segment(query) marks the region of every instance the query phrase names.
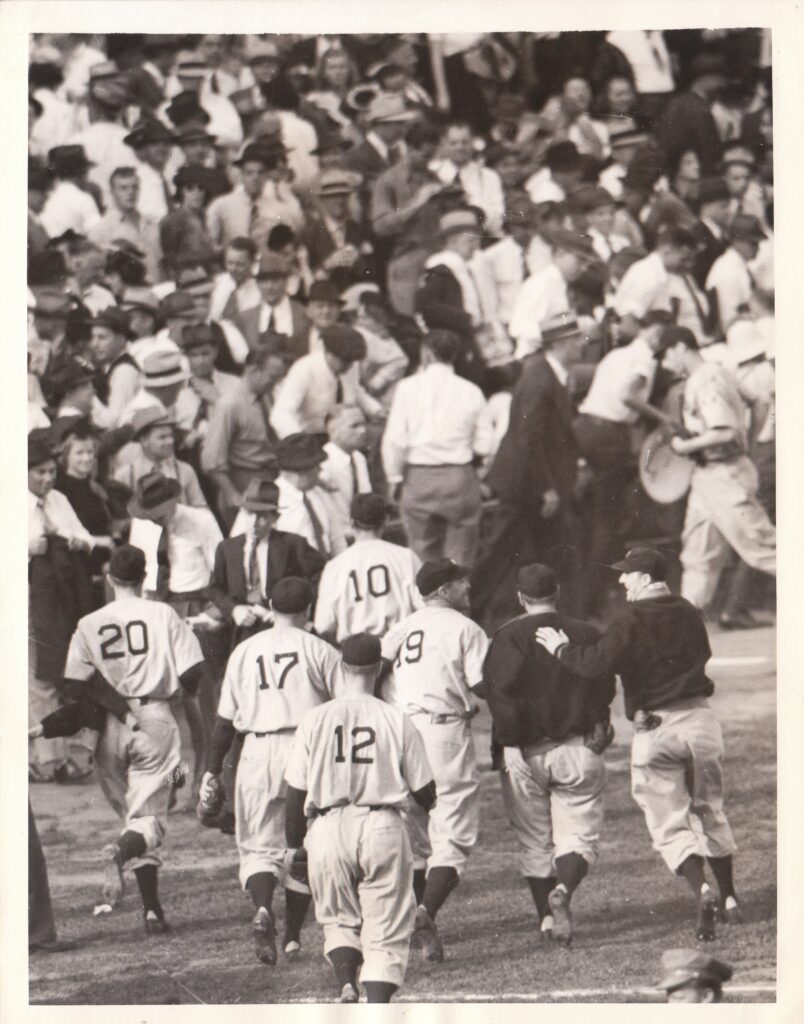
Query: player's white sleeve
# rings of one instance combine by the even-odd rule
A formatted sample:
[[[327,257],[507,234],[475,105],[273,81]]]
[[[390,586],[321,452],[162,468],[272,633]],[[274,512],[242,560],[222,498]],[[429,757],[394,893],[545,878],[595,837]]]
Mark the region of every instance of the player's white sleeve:
[[[314,622],[314,627],[319,636],[328,635],[335,636],[337,625],[335,614],[335,596],[336,592],[333,579],[334,575],[333,564],[329,562],[324,567],[319,583]]]
[[[308,734],[310,722],[310,712],[302,720],[296,731],[292,748],[285,774],[286,783],[296,789],[303,791],[308,791],[309,741]]]
[[[401,768],[402,774],[412,793],[418,791],[433,780],[433,774],[427,756],[423,740],[419,731],[412,723],[408,715],[403,715],[403,748]]]
[[[341,660],[339,652],[327,643],[321,649],[320,673],[323,686],[323,694],[327,699],[331,699],[338,695],[338,684],[340,677],[340,668]]]
[[[68,679],[83,680],[89,680],[96,670],[90,648],[79,624],[71,639],[64,671],[64,677]]]
[[[407,604],[406,613],[409,614],[424,607],[424,601],[419,590],[415,582],[416,576],[422,564],[420,558],[410,549],[408,549],[410,557],[411,567],[411,576],[407,586]]]
[[[381,640],[381,649],[382,657],[391,662],[395,660],[404,637],[405,633],[404,625],[404,621],[395,625],[389,631]]]
[[[172,651],[177,674],[181,676],[190,669],[204,660],[199,641],[192,629],[183,621],[173,609],[166,605],[167,609],[170,613],[168,617],[168,630],[170,647]]]
[[[222,684],[217,713],[220,716],[231,720],[235,719],[237,711],[237,703],[235,697],[233,685],[239,677],[243,661],[240,649],[243,645],[239,645],[229,657]]]
[[[489,646],[489,640],[484,631],[472,621],[467,619],[467,626],[463,632],[463,644],[465,683],[471,688],[478,686],[483,680],[483,665]]]

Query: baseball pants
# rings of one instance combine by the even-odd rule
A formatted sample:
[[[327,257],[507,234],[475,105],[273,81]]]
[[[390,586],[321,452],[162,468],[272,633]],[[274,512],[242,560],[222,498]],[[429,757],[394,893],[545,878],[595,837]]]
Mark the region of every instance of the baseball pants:
[[[696,467],[693,472],[682,536],[681,560],[683,568],[681,594],[698,608],[705,608],[714,596],[720,577],[731,547],[750,567],[772,575],[776,575],[776,530],[758,500],[758,474],[751,460],[744,456],[732,461],[712,463]]]
[[[282,878],[284,853],[287,847],[285,836],[285,806],[287,787],[284,777],[296,730],[285,730],[260,736],[250,733],[246,735],[237,770],[235,788],[235,808],[236,838],[240,861],[239,879],[244,889],[249,878],[254,874],[266,872]]]
[[[136,698],[130,701],[131,708],[140,726],[139,732],[132,732],[113,715],[107,715],[105,726],[98,743],[95,763],[99,784],[112,807],[125,823],[120,832],[133,831],[140,833],[146,841],[147,853],[126,863],[132,869],[148,864],[160,866],[161,860],[156,851],[161,845],[166,832],[171,785],[180,762],[180,734],[170,701],[154,700],[144,705]]]
[[[527,877],[545,878],[554,874],[554,859],[573,852],[581,855],[590,865],[596,861],[603,816],[603,791],[607,780],[604,759],[586,747],[581,737],[573,737],[561,744],[544,743],[523,747],[521,751],[527,769],[512,762],[502,774],[502,790],[505,807],[515,833],[523,849],[521,860],[522,874]]]
[[[410,939],[415,918],[415,902],[412,889],[413,859],[401,812],[390,807],[377,810],[346,804],[314,819],[304,840],[308,855],[309,876],[317,920],[324,930],[325,956],[338,947],[349,947],[362,952],[361,981],[379,981],[401,986],[408,962]]]
[[[467,720],[455,718],[443,723],[433,722],[433,716],[426,713],[415,713],[410,716],[422,736],[437,789],[437,803],[428,815],[413,799],[409,800],[406,810],[406,819],[415,868],[452,867],[462,875],[469,853],[477,842],[479,827],[479,782],[471,726]]]
[[[635,733],[632,746],[632,795],[643,812],[655,848],[674,874],[688,856],[721,857],[732,855],[736,847],[723,807],[724,795],[722,768],[724,749],[720,724],[703,698],[688,708],[654,712],[663,720],[655,730]]]
[[[472,466],[444,465],[440,466],[408,466],[400,500],[400,515],[410,546],[423,562],[440,557],[448,557],[463,565],[473,565],[477,555],[481,510],[480,485]]]

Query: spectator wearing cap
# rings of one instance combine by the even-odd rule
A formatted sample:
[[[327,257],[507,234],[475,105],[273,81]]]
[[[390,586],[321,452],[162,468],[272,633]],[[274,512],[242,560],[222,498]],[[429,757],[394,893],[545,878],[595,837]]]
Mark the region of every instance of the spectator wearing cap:
[[[528,277],[523,283],[516,297],[509,325],[509,331],[516,344],[514,356],[520,359],[539,349],[541,340],[540,325],[543,321],[567,312],[572,308],[568,286],[578,279],[585,267],[596,261],[597,257],[591,241],[587,236],[561,228],[551,232],[550,238],[553,248],[552,259],[548,264]]]
[[[698,185],[698,222],[693,229],[699,245],[694,261],[693,275],[699,288],[705,290],[707,277],[715,260],[722,255],[727,246],[726,233],[731,218],[730,201],[730,194],[724,178],[703,178]]]
[[[706,177],[717,172],[721,147],[720,137],[711,106],[719,91],[727,82],[724,56],[711,52],[703,52],[693,58],[690,68],[690,85],[688,90],[673,97],[670,101],[657,131],[658,139],[666,166],[676,166],[682,154],[690,149],[699,156],[702,172]]]
[[[544,166],[529,177],[525,183],[525,188],[534,204],[548,201],[562,202],[581,179],[582,171],[581,155],[573,142],[566,140],[551,144],[547,149],[543,156]]]
[[[458,184],[462,188],[467,202],[482,211],[486,231],[491,234],[498,234],[502,228],[505,206],[502,183],[497,172],[485,166],[477,159],[470,125],[463,123],[453,123],[446,128],[441,148],[445,158],[431,164],[431,169],[444,184]]]
[[[157,335],[161,332],[163,325],[159,307],[159,301],[151,288],[141,287],[132,287],[125,290],[119,301],[120,306],[128,317],[129,329],[133,339],[129,345],[129,351],[138,361],[140,352],[147,352],[151,346],[157,342]]]
[[[379,242],[379,248],[387,260],[387,290],[392,305],[400,313],[411,317],[415,312],[415,293],[426,260],[431,251],[441,215],[445,210],[446,197],[454,191],[447,188],[428,170],[438,148],[440,138],[436,128],[415,121],[407,128],[405,136],[406,152],[389,168],[380,174],[371,191],[370,217],[372,229]]]
[[[286,371],[286,360],[276,349],[266,347],[249,353],[245,361],[243,375],[239,383],[219,399],[211,414],[201,453],[201,466],[218,488],[218,513],[225,524],[231,524],[249,481],[256,476],[265,475],[275,463],[276,435],[270,417],[273,390]]]
[[[210,301],[209,315],[211,320],[229,319],[234,320],[238,314],[248,311],[260,305],[262,301],[260,290],[255,279],[254,268],[257,258],[257,249],[252,239],[245,237],[233,239],[227,246],[223,253],[224,272],[216,277]]]
[[[616,209],[613,197],[605,188],[598,186],[579,189],[572,199],[582,211],[586,226],[586,232],[599,259],[605,264],[616,253],[628,247],[629,240],[615,231],[615,215]]]
[[[348,511],[352,544],[324,566],[319,589],[322,599],[317,602],[314,623],[317,634],[334,643],[340,643],[347,637],[362,631],[381,638],[395,625],[422,606],[422,600],[415,581],[422,562],[412,550],[382,539],[382,532],[388,516],[388,508],[382,496],[372,493],[360,493],[353,498]]]
[[[173,178],[177,205],[159,223],[159,238],[164,257],[165,272],[175,274],[180,261],[190,253],[196,255],[200,262],[207,262],[215,256],[215,246],[208,232],[205,214],[213,192],[211,172],[207,168],[182,166]]]
[[[168,78],[165,88],[165,96],[172,97],[181,92],[186,91],[195,93],[201,106],[209,116],[209,130],[219,141],[222,146],[234,149],[243,143],[243,127],[235,106],[227,96],[214,92],[209,85],[211,71],[202,52],[196,51],[180,51],[176,58],[173,75]]]
[[[600,185],[608,190],[615,200],[621,200],[623,192],[623,181],[636,151],[647,142],[649,137],[646,133],[638,130],[630,123],[623,127],[618,125],[609,127],[609,136],[611,151],[611,157],[609,163],[601,172],[598,179]]]
[[[129,242],[143,253],[149,280],[155,284],[161,277],[161,250],[159,226],[155,221],[142,215],[138,210],[140,187],[138,174],[134,167],[118,165],[111,173],[108,185],[111,202],[107,211],[89,232],[90,240],[103,249],[110,249],[113,243],[121,239]]]
[[[92,537],[81,523],[65,495],[54,489],[57,467],[50,430],[34,431],[28,438],[28,567],[29,589],[29,723],[34,726],[60,705],[57,686],[62,682],[69,641],[78,619],[92,609],[87,557],[92,545]],[[67,744],[62,740],[36,739],[29,748],[29,780],[33,782],[75,782],[86,776],[70,758]]]
[[[407,108],[404,100],[400,95],[376,94],[368,107],[367,116],[368,129],[365,135],[364,141],[347,152],[345,162],[348,169],[361,175],[368,195],[375,180],[394,163],[393,149],[404,137],[409,124],[417,118],[417,114]]]
[[[713,298],[721,334],[726,335],[730,327],[740,315],[755,311],[755,287],[749,264],[756,259],[760,244],[767,236],[756,218],[745,214],[736,214],[731,220],[726,235],[729,247],[713,263],[706,280],[706,290]]]
[[[157,339],[161,341],[169,340],[178,348],[182,347],[184,331],[190,326],[199,324],[198,305],[192,294],[186,291],[179,289],[171,292],[161,300],[159,307],[159,313],[166,326],[157,334]]]
[[[116,305],[115,297],[111,291],[99,283],[103,275],[105,262],[103,253],[96,244],[85,238],[81,237],[66,242],[64,247],[68,270],[72,280],[74,294],[84,308],[91,314],[96,315],[102,311]]]
[[[477,554],[481,505],[480,487],[475,466],[489,454],[492,438],[484,399],[479,387],[455,374],[454,366],[461,345],[457,336],[446,330],[433,330],[423,340],[421,372],[398,383],[382,440],[382,454],[386,478],[393,497],[400,500],[400,509],[409,544],[422,560],[446,556],[472,566]]]
[[[100,313],[92,322],[89,348],[92,359],[100,374],[96,382],[98,397],[108,411],[110,426],[118,426],[122,421],[123,412],[137,393],[141,384],[141,374],[139,368],[127,350],[129,335],[128,319],[123,312],[114,306]]]
[[[187,378],[187,373],[182,362],[180,349],[167,339],[155,347],[143,357],[141,365],[142,374],[140,388],[123,410],[120,416],[120,424],[132,423],[135,413],[140,409],[156,408],[165,413],[175,413],[175,404],[179,393]]]
[[[214,567],[209,588],[209,598],[230,625],[229,649],[270,624],[269,604],[272,591],[280,580],[290,576],[306,580],[315,588],[324,565],[324,557],[301,536],[276,528],[279,512],[279,489],[276,483],[255,477],[248,485],[243,500],[243,507],[250,517],[249,531],[223,539],[216,550]]]
[[[373,246],[367,231],[350,216],[350,199],[356,191],[353,175],[347,171],[330,170],[321,174],[313,191],[318,203],[318,213],[308,218],[300,238],[307,250],[311,269],[316,276],[326,276],[340,292],[354,283],[372,280],[375,276],[373,261]]]
[[[662,309],[674,312],[675,322],[692,330],[701,345],[710,341],[710,307],[706,296],[697,288],[691,273],[692,263],[697,247],[696,236],[684,229],[671,227],[661,231],[655,247],[649,255],[631,265],[623,276],[613,298],[613,307],[620,319],[620,333],[626,340],[634,337],[638,331],[640,322],[650,310]]]
[[[86,186],[87,175],[93,164],[88,160],[82,147],[73,145],[55,146],[48,154],[48,169],[54,180],[54,185],[47,198],[40,217],[43,226],[51,238],[56,238],[71,229],[78,234],[86,236],[91,228],[99,221],[101,215],[97,203]]]
[[[288,279],[287,292],[288,296],[301,302],[305,299],[313,282],[313,276],[309,266],[309,260],[306,250],[301,244],[295,231],[286,224],[281,223],[274,226],[269,233],[267,244],[268,251],[285,258],[290,266],[290,275]]]
[[[570,368],[580,359],[584,338],[573,313],[562,313],[540,325],[542,350],[527,357],[513,392],[509,426],[485,479],[501,503],[493,530],[472,575],[473,611],[492,619],[496,610],[503,614],[515,611],[512,573],[536,557],[557,572],[567,610],[572,611],[578,600],[578,577],[581,540],[575,503],[578,449],[573,427],[573,409],[567,386]]]
[[[171,192],[165,174],[176,138],[163,123],[152,118],[145,118],[137,123],[124,140],[136,155],[135,169],[138,173],[140,188],[138,207],[140,214],[158,223],[169,213],[172,206]]]
[[[578,604],[579,615],[587,617],[598,613],[605,593],[602,569],[614,560],[622,546],[621,527],[627,489],[636,487],[636,467],[634,458],[632,433],[647,405],[652,391],[664,342],[664,331],[672,321],[671,313],[659,310],[647,314],[637,335],[630,343],[611,349],[596,366],[590,387],[580,406],[574,429],[581,457],[586,460],[592,472],[592,478],[583,508],[585,524],[584,577]]]
[[[657,986],[665,992],[666,1003],[700,1003],[709,1004],[723,1002],[723,984],[733,976],[733,967],[698,950],[681,948],[666,950],[661,957],[662,977]]]
[[[481,230],[477,212],[471,209],[459,209],[443,214],[439,224],[442,247],[425,261],[425,269],[416,298],[416,307],[427,329],[443,328],[456,334],[463,344],[456,365],[458,373],[483,387],[487,376],[486,350],[493,363],[498,355],[504,361],[509,352],[499,351],[489,321],[491,310],[483,308],[483,294],[473,273],[472,259],[480,247]]]
[[[237,325],[252,348],[258,347],[259,337],[269,333],[281,335],[288,339],[287,348],[294,359],[309,353],[311,324],[308,313],[302,305],[289,297],[287,291],[291,268],[290,262],[285,256],[268,250],[261,255],[257,272],[257,287],[260,300],[258,304],[233,316],[232,320]],[[317,296],[313,301],[313,309],[317,317],[320,313]],[[337,307],[333,322],[341,310],[335,294]],[[316,290],[316,297],[320,289],[320,285]]]
[[[271,422],[278,436],[283,437],[303,431],[324,432],[327,415],[338,405],[343,404],[357,405],[369,419],[376,419],[382,416],[381,404],[364,390],[359,377],[359,362],[366,357],[366,344],[360,332],[344,325],[336,324],[321,330],[322,349],[304,356],[293,363],[277,392],[275,404],[271,414]]]
[[[326,426],[329,439],[324,445],[326,460],[320,467],[320,479],[323,486],[330,491],[332,502],[341,519],[344,531],[348,533],[350,506],[355,495],[372,492],[372,487],[368,464],[364,453],[368,445],[367,420],[358,406],[338,405],[327,415]]]
[[[40,215],[45,205],[49,191],[52,187],[52,180],[50,174],[42,167],[29,161],[27,187],[28,200],[27,239],[28,258],[45,250],[50,239],[49,235],[41,221]]]
[[[115,471],[114,478],[134,492],[138,482],[143,476],[156,472],[180,484],[179,501],[184,505],[199,508],[209,508],[199,483],[198,478],[192,466],[176,457],[176,420],[156,406],[138,409],[134,414],[131,421],[136,449],[132,457]]]
[[[184,433],[182,440],[182,451],[194,452],[200,445],[206,435],[210,416],[219,400],[238,386],[240,380],[238,376],[220,371],[215,366],[220,349],[221,339],[211,324],[191,324],[182,333],[181,350],[189,366],[189,375],[175,402],[176,417],[179,427]]]

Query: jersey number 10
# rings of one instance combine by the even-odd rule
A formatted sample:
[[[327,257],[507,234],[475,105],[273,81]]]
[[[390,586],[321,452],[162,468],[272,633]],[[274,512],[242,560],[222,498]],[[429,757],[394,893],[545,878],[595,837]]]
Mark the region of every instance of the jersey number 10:
[[[360,752],[374,746],[376,739],[376,734],[374,728],[354,726],[351,731],[351,740],[356,741],[362,733],[367,737],[358,742],[353,742],[351,752],[351,762],[355,764],[374,764],[374,754],[369,754],[360,757]],[[336,753],[335,760],[337,764],[346,762],[344,728],[341,724],[335,727]]]
[[[390,581],[388,569],[384,564],[376,564],[368,568],[366,575],[367,593],[374,597],[381,597],[387,595],[390,591]],[[348,577],[352,584],[355,602],[360,602],[364,599],[365,593],[361,593],[356,570],[351,570]]]

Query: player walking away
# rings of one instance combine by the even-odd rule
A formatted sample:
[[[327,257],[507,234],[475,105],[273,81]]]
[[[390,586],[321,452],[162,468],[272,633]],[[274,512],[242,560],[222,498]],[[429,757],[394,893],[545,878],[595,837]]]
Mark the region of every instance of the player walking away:
[[[597,857],[606,775],[602,752],[614,736],[609,723],[609,705],[615,694],[615,681],[611,672],[591,681],[575,676],[546,652],[536,639],[536,630],[543,625],[563,630],[574,642],[593,643],[600,636],[598,629],[557,613],[558,585],[552,568],[536,563],[518,571],[518,598],[526,613],[505,624],[493,637],[483,669],[484,696],[492,713],[494,738],[505,747],[505,770],[502,774],[502,790],[506,809],[523,851],[523,872],[540,916],[542,936],[569,945],[572,935],[570,898]]]
[[[665,990],[667,1003],[719,1003],[723,1001],[722,984],[733,976],[733,968],[725,963],[696,950],[679,948],[668,950],[662,954],[661,960],[663,976],[657,987]]]
[[[222,686],[207,772],[202,779],[201,803],[211,798],[216,790],[221,798],[223,760],[236,731],[246,734],[235,780],[235,829],[240,862],[240,882],[252,898],[255,912],[251,927],[257,959],[271,966],[278,961],[272,900],[277,882],[284,878],[286,784],[284,778],[296,728],[307,711],[332,698],[340,660],[334,648],[305,629],[315,593],[309,582],[297,577],[286,577],[275,585],[269,603],[275,619],[273,628],[259,633],[239,644],[230,656]],[[300,933],[310,901],[309,889],[297,891],[286,882],[284,953],[290,960],[300,953]]]
[[[383,658],[390,664],[391,674],[382,694],[389,703],[408,714],[422,736],[437,788],[438,802],[428,819],[414,803],[406,818],[414,855],[414,891],[418,905],[414,937],[426,961],[443,961],[443,946],[435,925],[436,914],[458,882],[468,856],[477,839],[479,823],[479,782],[470,722],[479,709],[475,699],[482,682],[482,667],[489,643],[485,632],[468,617],[470,584],[468,578],[470,570],[446,558],[426,562],[417,573],[416,583],[425,605],[391,629],[382,642]]]
[[[162,864],[157,852],[165,836],[171,785],[180,764],[180,736],[172,704],[181,691],[185,701],[193,701],[206,672],[200,646],[193,632],[167,603],[148,601],[141,596],[146,569],[145,556],[141,549],[126,544],[113,553],[108,570],[115,600],[80,620],[71,641],[65,671],[66,683],[77,692],[97,672],[125,699],[140,728],[134,733],[114,715],[108,715],[96,751],[96,766],[99,783],[111,805],[125,822],[120,838],[104,847],[105,877],[99,908],[110,910],[119,904],[124,890],[123,869],[127,865],[133,870],[142,896],[146,933],[163,934],[169,930],[158,895],[158,867]]]
[[[644,815],[654,846],[672,872],[686,878],[698,902],[696,934],[699,941],[713,941],[718,908],[726,923],[741,923],[742,917],[734,888],[732,857],[736,847],[723,807],[723,741],[720,725],[707,702],[715,687],[704,671],[711,652],[701,614],[686,599],[672,595],[666,584],[667,567],[662,554],[648,547],[635,547],[615,566],[632,607],[593,644],[570,643],[566,633],[547,626],[536,631],[539,642],[574,674],[590,680],[614,672],[621,676],[627,719],[634,721],[635,733],[632,748],[632,793]],[[720,890],[720,908],[704,874],[706,858]]]
[[[301,861],[306,853],[317,919],[324,929],[325,957],[335,970],[342,1003],[357,1003],[357,971],[369,1002],[388,1003],[404,979],[416,912],[412,889],[413,857],[402,815],[410,795],[425,815],[435,804],[435,786],[420,734],[407,716],[372,695],[381,666],[380,639],[361,633],[342,642],[343,691],[336,699],[309,712],[299,724],[287,770],[287,843]]]
[[[321,578],[315,617],[315,628],[319,635],[338,642],[348,636],[361,632],[382,636],[394,625],[421,606],[421,600],[415,585],[415,576],[421,564],[413,550],[380,539],[387,516],[387,506],[382,498],[375,494],[358,494],[352,501],[350,512],[355,539],[353,545],[325,565]]]

